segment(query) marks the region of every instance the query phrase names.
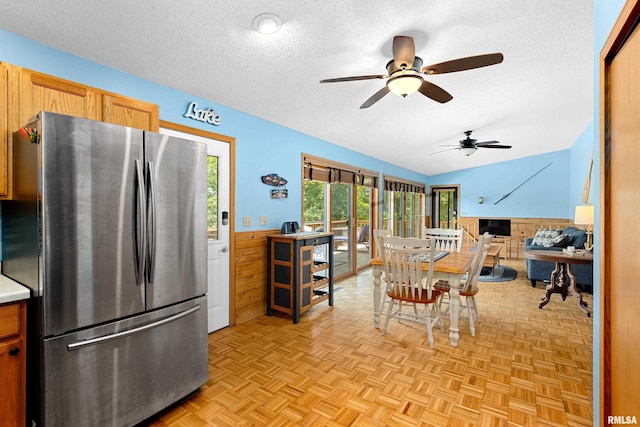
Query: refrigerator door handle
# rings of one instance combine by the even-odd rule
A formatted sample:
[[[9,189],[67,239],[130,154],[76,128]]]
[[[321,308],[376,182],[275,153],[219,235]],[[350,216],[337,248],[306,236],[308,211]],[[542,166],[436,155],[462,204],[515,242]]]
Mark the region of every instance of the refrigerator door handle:
[[[186,310],[153,323],[146,324],[142,326],[128,330],[108,335],[74,342],[67,344],[67,350],[70,351],[76,350],[90,345],[94,345],[136,334],[177,320],[196,312],[201,308],[198,304]]]
[[[144,264],[146,256],[146,225],[145,220],[146,216],[145,209],[144,184],[144,179],[140,160],[135,160],[135,169],[134,198],[138,199],[133,201],[133,220],[134,228],[133,239],[135,263],[136,283],[138,285],[142,284],[144,277]]]
[[[147,279],[149,283],[153,283],[156,248],[156,181],[153,161],[149,161],[147,164],[147,179],[149,191],[148,193],[150,198],[147,214],[148,218],[147,220],[148,224],[147,229],[148,249]]]

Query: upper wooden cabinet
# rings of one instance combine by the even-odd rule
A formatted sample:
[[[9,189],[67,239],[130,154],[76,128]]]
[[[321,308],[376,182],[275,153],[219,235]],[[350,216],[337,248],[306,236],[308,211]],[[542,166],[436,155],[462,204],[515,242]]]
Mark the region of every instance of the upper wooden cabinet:
[[[101,94],[102,100],[102,114],[100,120],[105,122],[123,125],[140,129],[157,132],[159,129],[159,108],[157,104],[152,104],[134,99],[114,94],[104,92]]]
[[[14,125],[15,129],[25,124],[40,111],[48,111],[96,120],[100,120],[96,106],[97,90],[61,79],[25,69],[20,69],[20,115]]]
[[[159,131],[159,105],[149,103],[26,69],[8,64],[0,63],[0,199],[12,199],[12,143],[13,133],[23,126],[40,111],[48,111],[133,127],[144,130]]]

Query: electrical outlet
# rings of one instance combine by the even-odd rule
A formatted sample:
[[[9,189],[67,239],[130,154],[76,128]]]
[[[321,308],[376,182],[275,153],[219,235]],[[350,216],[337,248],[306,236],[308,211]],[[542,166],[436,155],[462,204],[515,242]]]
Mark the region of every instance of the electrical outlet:
[[[267,225],[267,217],[265,216],[260,216],[259,221],[260,226],[264,226]]]
[[[244,216],[243,219],[243,226],[247,227],[251,226],[251,217],[249,216]]]

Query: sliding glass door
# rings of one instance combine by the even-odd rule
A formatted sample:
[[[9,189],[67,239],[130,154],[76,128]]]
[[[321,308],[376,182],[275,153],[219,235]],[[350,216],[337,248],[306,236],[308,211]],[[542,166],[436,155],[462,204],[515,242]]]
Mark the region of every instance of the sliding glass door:
[[[339,276],[347,274],[353,270],[352,263],[353,244],[352,233],[352,229],[353,225],[351,219],[353,215],[352,205],[351,201],[352,197],[352,185],[339,183],[327,184],[329,188],[330,231],[334,232],[334,275]]]
[[[371,259],[372,243],[372,227],[373,221],[372,217],[373,189],[365,186],[357,185],[356,188],[356,240],[355,244],[356,258],[356,268],[359,269],[369,266]]]
[[[424,208],[425,204],[424,189],[424,184],[403,182],[385,178],[385,190],[383,194],[383,229],[390,230],[394,236],[409,237],[420,237],[424,219]]]
[[[315,163],[304,162],[303,171],[305,179],[303,186],[303,228],[308,231],[331,231],[334,235],[334,275],[339,278],[356,274],[358,270],[370,266],[371,256],[371,247],[374,217],[373,203],[378,194],[376,189],[377,177],[371,173],[365,173],[361,170],[349,170],[344,164],[339,167],[323,166],[318,159],[314,158]]]

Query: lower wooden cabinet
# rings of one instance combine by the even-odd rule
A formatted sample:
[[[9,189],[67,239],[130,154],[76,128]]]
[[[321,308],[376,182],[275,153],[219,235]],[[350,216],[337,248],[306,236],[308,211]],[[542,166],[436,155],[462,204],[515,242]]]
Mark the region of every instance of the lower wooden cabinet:
[[[26,414],[25,410],[26,372],[26,301],[0,305],[0,392],[2,396],[0,400],[0,427],[7,427],[24,426]]]
[[[316,234],[301,233],[297,234],[267,236],[267,253],[268,259],[267,270],[267,315],[272,315],[274,310],[291,314],[295,323],[299,323],[300,314],[310,309],[319,302],[328,301],[328,306],[333,306],[333,234],[328,233]]]

